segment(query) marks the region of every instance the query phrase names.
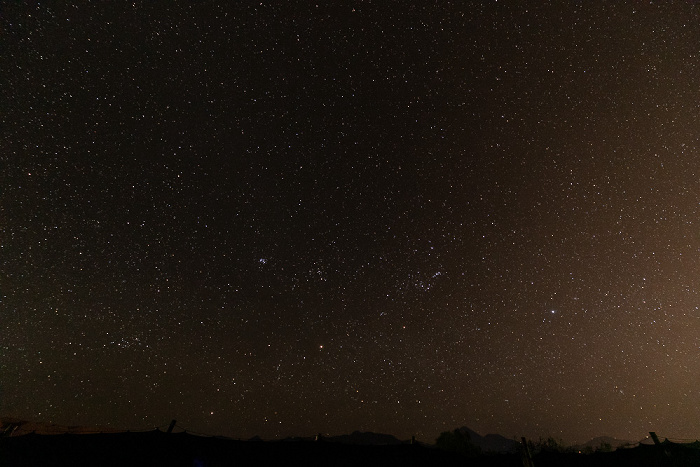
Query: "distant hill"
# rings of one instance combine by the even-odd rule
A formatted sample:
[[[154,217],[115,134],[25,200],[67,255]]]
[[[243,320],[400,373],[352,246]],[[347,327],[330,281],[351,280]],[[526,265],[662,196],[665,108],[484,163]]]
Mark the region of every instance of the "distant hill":
[[[322,437],[323,441],[331,443],[337,443],[349,445],[366,446],[390,446],[411,444],[411,440],[401,440],[392,435],[380,433],[356,431],[350,434]],[[471,442],[478,446],[483,453],[515,453],[519,452],[520,446],[519,442],[505,437],[498,434],[488,434],[483,436],[467,427],[457,429],[469,435]],[[287,442],[302,441],[313,441],[316,437],[290,437],[283,440]],[[435,440],[430,440],[425,444],[433,444]],[[253,439],[260,439],[257,436]]]
[[[469,435],[471,442],[481,448],[482,452],[511,453],[519,452],[520,447],[520,442],[510,439],[498,434],[488,434],[483,436],[467,427],[461,427],[458,430]]]
[[[7,436],[19,436],[32,433],[41,434],[63,434],[67,433],[74,434],[101,433],[115,433],[119,431],[111,428],[104,427],[73,426],[42,423],[24,420],[18,418],[4,416],[0,418],[0,434]]]
[[[619,447],[629,445],[634,445],[637,443],[630,441],[617,439],[609,436],[600,436],[595,438],[594,438],[585,443],[580,445],[574,446],[575,449],[580,450],[584,450],[587,448],[591,448],[594,450],[598,450],[601,446],[605,445],[609,445],[613,450]]]
[[[406,444],[410,444],[410,441],[402,441],[392,435],[380,433],[354,431],[354,433],[334,436],[322,436],[321,440],[326,442],[350,445],[367,446],[389,446]],[[315,441],[318,437],[289,437],[282,440],[286,442]]]

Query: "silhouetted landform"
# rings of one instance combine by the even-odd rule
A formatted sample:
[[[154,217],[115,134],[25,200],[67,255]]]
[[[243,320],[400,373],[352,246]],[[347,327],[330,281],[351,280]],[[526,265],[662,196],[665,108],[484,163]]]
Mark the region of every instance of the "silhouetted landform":
[[[519,453],[521,445],[520,442],[510,439],[498,434],[488,434],[483,436],[465,426],[457,429],[457,430],[468,435],[470,442],[480,448],[483,453]]]
[[[610,451],[618,448],[632,446],[636,445],[638,443],[631,441],[618,439],[608,436],[599,436],[583,444],[574,446],[574,449],[583,451],[587,449],[597,450],[609,448]]]
[[[454,453],[440,451],[433,448],[408,444],[372,446],[325,441],[240,441],[223,438],[197,436],[186,433],[168,433],[157,431],[133,433],[41,435],[33,434],[0,438],[0,464],[16,467],[33,466],[171,466],[175,467],[210,466],[254,466],[258,467],[289,465],[312,466],[407,466],[464,466],[464,458]]]
[[[583,454],[572,452],[564,453],[548,451],[543,451],[534,457],[534,466],[539,467],[569,466],[576,467],[631,467],[635,466],[646,467],[683,467],[700,465],[700,442],[682,444],[674,443],[667,440],[658,445],[640,444],[632,448],[624,448],[609,452],[598,451],[591,454]]]
[[[107,427],[93,427],[79,426],[63,425],[40,423],[24,420],[17,418],[4,416],[0,418],[0,435],[9,436],[19,436],[32,433],[41,434],[50,434],[55,435],[69,433],[77,434],[98,433],[115,433],[123,431]]]
[[[340,435],[336,436],[324,436],[320,435],[322,441],[352,445],[362,445],[373,446],[390,445],[411,444],[410,440],[402,441],[392,435],[370,432],[364,432],[356,431],[351,434]],[[312,437],[291,437],[283,439],[282,442],[307,441],[314,441],[318,440],[319,436]]]
[[[168,433],[156,431],[138,433],[134,432],[101,434],[25,435],[0,438],[0,464],[16,467],[33,466],[151,466],[194,467],[254,466],[258,467],[288,465],[315,466],[352,466],[373,467],[434,466],[519,467],[523,465],[521,454],[486,454],[470,457],[418,444],[376,445],[347,444],[328,441],[240,441],[223,438],[197,436],[186,433]],[[538,467],[571,466],[631,467],[700,465],[700,442],[689,445],[671,443],[667,441],[658,446],[641,444],[634,448],[588,454],[542,451],[534,456],[534,465]]]

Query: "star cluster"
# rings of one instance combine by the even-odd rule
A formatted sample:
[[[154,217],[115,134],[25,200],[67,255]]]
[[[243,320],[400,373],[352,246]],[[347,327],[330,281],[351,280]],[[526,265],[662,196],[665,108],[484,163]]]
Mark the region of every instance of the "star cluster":
[[[488,2],[411,5],[401,2],[231,2],[227,4],[169,1],[106,4],[50,2],[14,2],[1,7],[3,53],[0,200],[0,405],[3,414],[56,423],[106,425],[132,429],[161,425],[173,418],[193,431],[239,437],[278,437],[364,430],[432,440],[441,431],[465,425],[479,432],[581,441],[604,434],[635,440],[650,430],[681,438],[697,437],[700,331],[698,206],[700,202],[697,74],[700,69],[700,13],[695,5],[677,2],[565,3]]]

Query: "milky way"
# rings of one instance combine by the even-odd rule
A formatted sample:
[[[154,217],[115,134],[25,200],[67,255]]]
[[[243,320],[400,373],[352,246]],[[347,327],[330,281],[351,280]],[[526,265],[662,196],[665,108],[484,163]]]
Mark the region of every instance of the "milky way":
[[[699,136],[700,10],[690,2],[554,2],[493,2],[420,6],[395,2],[270,3],[153,1],[131,3],[9,2],[1,7],[3,53],[0,200],[0,414],[53,423],[139,429],[167,424],[173,418],[190,431],[244,438],[373,431],[433,441],[439,432],[461,426],[508,436],[552,436],[573,442],[605,434],[636,441],[651,430],[672,438],[700,437],[700,325]]]

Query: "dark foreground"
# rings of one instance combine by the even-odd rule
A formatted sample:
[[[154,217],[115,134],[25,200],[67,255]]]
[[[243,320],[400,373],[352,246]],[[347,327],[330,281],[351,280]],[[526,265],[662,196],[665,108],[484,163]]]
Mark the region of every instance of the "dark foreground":
[[[311,466],[359,466],[363,467],[420,466],[511,466],[516,467],[524,465],[520,455],[487,455],[471,458],[421,445],[362,446],[325,442],[293,441],[287,442],[237,441],[228,439],[200,437],[183,433],[170,434],[155,431],[145,433],[39,435],[35,434],[15,437],[0,438],[0,465],[17,467],[28,466],[180,466],[184,467],[253,466],[257,467],[290,465]],[[700,449],[668,443],[663,446],[642,446],[608,453],[584,454],[544,452],[534,456],[534,467],[561,466],[643,466],[679,466],[700,465]]]

